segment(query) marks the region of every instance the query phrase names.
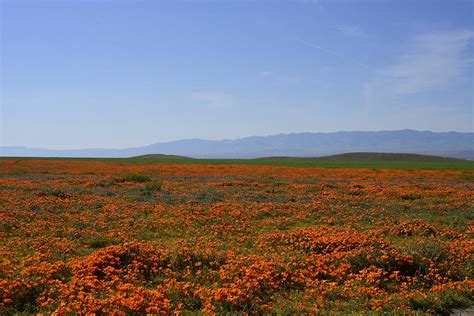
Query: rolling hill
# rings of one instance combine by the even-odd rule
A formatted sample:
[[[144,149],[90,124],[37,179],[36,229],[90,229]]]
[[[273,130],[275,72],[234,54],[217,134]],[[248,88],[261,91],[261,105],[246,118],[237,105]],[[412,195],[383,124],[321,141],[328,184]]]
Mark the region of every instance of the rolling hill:
[[[444,157],[429,155],[414,154],[400,153],[386,153],[364,152],[358,152],[354,153],[349,153],[334,155],[323,157],[317,158],[325,160],[348,161],[413,161],[436,162],[458,162],[467,161],[464,159],[456,158]]]
[[[177,160],[181,159],[185,160],[189,159],[193,159],[194,158],[184,156],[176,155],[156,154],[145,154],[147,155],[143,155],[132,157],[134,160],[141,160],[139,159],[147,160],[151,160],[155,159],[160,160]]]

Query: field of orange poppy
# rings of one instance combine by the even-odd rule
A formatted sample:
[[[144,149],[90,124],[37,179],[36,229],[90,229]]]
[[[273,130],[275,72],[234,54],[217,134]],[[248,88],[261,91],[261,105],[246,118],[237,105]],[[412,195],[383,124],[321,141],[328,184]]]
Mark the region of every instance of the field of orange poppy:
[[[198,311],[209,313],[229,312],[260,313],[359,313],[363,312],[444,313],[474,305],[473,170],[427,170],[298,168],[275,166],[144,164],[102,161],[21,159],[2,159],[0,166],[0,215],[1,219],[0,314],[29,313],[52,313],[56,314],[87,313],[124,315]]]

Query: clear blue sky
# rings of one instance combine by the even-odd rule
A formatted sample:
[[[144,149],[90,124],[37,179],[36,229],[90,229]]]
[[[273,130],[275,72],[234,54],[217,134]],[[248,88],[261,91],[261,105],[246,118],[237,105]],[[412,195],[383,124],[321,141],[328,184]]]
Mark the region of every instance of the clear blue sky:
[[[48,148],[127,147],[185,138],[202,138],[217,139],[296,132],[410,129],[441,131],[473,131],[473,44],[474,40],[473,1],[382,1],[216,1],[49,1],[1,0],[1,145],[17,145]]]

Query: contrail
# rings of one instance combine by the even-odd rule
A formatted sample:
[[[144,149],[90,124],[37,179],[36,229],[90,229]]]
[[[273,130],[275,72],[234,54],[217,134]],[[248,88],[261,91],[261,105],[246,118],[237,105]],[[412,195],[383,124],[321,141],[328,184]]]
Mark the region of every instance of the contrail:
[[[351,63],[365,68],[370,69],[370,67],[357,61],[338,54],[327,49],[323,47],[317,45],[308,41],[299,39],[298,41],[316,48],[339,58],[349,63]]]

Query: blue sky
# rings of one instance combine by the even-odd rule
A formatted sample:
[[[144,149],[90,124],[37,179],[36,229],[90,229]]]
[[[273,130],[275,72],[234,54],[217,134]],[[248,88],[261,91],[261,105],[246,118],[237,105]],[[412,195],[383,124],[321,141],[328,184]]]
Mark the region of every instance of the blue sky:
[[[383,1],[195,1],[49,1],[1,0],[1,144],[52,148],[127,147],[185,138],[217,139],[296,132],[327,132],[345,130],[375,130],[409,129],[442,131],[473,131],[473,50],[474,34],[473,1]]]

